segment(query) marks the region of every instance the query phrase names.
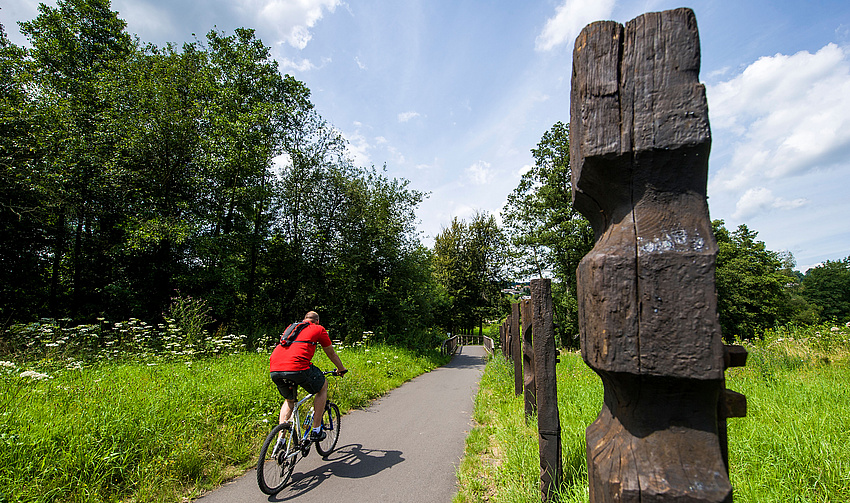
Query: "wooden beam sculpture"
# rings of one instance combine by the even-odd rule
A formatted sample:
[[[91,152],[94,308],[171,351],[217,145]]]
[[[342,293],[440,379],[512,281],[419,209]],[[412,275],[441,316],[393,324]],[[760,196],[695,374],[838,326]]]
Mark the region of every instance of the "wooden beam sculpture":
[[[519,304],[521,313],[522,361],[524,408],[525,416],[527,421],[537,410],[535,361],[534,346],[533,348],[532,309],[531,300],[521,300]]]
[[[541,501],[554,501],[562,480],[561,430],[557,398],[557,386],[556,365],[558,361],[558,353],[556,348],[554,330],[554,310],[551,292],[551,279],[532,279],[531,283],[533,338],[533,344],[536,378],[538,417],[538,431],[540,470],[540,483]]]
[[[696,18],[689,8],[642,15],[623,26],[614,22],[597,22],[585,27],[576,41],[573,59],[570,141],[574,206],[589,219],[597,237],[594,249],[581,261],[577,273],[582,357],[603,379],[605,404],[586,434],[591,503],[731,502],[732,490],[721,450],[717,411],[723,386],[724,352],[717,315],[714,273],[717,248],[710,223],[706,195],[710,132],[704,86],[699,83],[700,50]]]
[[[520,396],[523,392],[522,355],[522,343],[520,331],[520,307],[518,303],[512,304],[511,325],[510,329],[512,338],[511,349],[513,365],[514,365],[514,383],[515,395]]]

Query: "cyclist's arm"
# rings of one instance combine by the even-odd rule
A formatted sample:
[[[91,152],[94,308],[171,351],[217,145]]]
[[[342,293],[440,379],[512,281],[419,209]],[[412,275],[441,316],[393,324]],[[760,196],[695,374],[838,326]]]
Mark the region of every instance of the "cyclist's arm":
[[[336,367],[340,373],[345,373],[346,369],[338,355],[335,351],[332,345],[324,347],[323,345],[323,350],[330,360]]]

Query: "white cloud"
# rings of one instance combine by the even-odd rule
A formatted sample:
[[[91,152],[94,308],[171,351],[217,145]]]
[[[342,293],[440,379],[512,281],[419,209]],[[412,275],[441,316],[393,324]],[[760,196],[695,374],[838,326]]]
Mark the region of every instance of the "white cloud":
[[[535,41],[535,49],[539,51],[546,51],[564,43],[572,44],[580,32],[586,25],[595,21],[604,20],[610,17],[615,4],[615,0],[564,0],[563,4],[557,7],[555,16],[548,19],[541,33]]]
[[[296,61],[288,58],[282,58],[279,62],[279,67],[284,70],[287,69],[292,69],[299,72],[306,72],[315,69],[316,67],[310,60],[306,59],[301,59],[300,61]]]
[[[483,160],[479,160],[474,163],[467,169],[467,173],[473,184],[482,185],[489,183],[493,177],[493,173],[491,170],[491,164]]]
[[[244,12],[253,13],[255,23],[277,34],[279,39],[298,49],[304,49],[312,37],[311,29],[323,17],[325,10],[331,13],[341,4],[341,0],[241,0],[238,4]]]
[[[412,119],[420,116],[420,114],[416,112],[412,111],[408,112],[400,113],[398,115],[398,121],[402,123],[408,122]]]
[[[765,178],[774,179],[806,174],[811,171],[829,168],[847,161],[850,156],[850,52],[830,43],[814,54],[804,51],[791,56],[779,54],[759,59],[733,79],[708,87],[711,123],[714,130],[726,129],[737,137],[730,165],[712,183],[720,190],[740,190],[752,186],[752,181]]]
[[[356,165],[361,166],[369,166],[373,164],[369,152],[373,147],[359,130],[353,133],[341,133],[348,143],[348,152]]]
[[[773,209],[794,209],[805,205],[808,201],[803,198],[788,200],[774,196],[771,190],[763,187],[755,187],[746,191],[736,204],[736,210],[733,217],[738,219],[745,220],[753,217],[758,214],[767,212]]]
[[[359,57],[355,57],[355,63],[357,64],[358,68],[362,70],[366,70],[367,68],[367,66],[361,61]]]

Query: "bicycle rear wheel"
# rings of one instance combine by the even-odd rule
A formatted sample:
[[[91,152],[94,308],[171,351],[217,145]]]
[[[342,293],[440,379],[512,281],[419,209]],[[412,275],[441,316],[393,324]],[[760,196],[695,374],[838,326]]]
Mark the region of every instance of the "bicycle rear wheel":
[[[340,411],[336,404],[329,401],[325,405],[325,410],[322,416],[322,425],[326,434],[326,438],[316,443],[316,449],[318,453],[324,457],[332,453],[336,446],[339,437],[340,427]]]
[[[297,441],[291,424],[287,422],[274,427],[267,437],[261,449],[257,467],[257,481],[261,491],[266,494],[273,495],[279,492],[287,483],[293,471],[298,456]],[[278,435],[282,431],[281,439],[278,443]]]

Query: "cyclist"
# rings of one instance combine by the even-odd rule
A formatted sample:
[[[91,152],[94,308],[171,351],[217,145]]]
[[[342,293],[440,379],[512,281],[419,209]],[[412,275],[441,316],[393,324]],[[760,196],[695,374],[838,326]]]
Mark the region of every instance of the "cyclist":
[[[336,374],[342,377],[347,371],[333,347],[326,329],[319,324],[319,315],[314,311],[309,311],[301,323],[293,325],[284,335],[294,333],[298,335],[290,342],[282,340],[276,347],[270,357],[270,372],[272,381],[276,384],[280,393],[285,399],[280,411],[279,422],[283,423],[289,420],[297,399],[297,385],[301,386],[309,393],[315,394],[314,399],[313,427],[310,435],[311,441],[322,441],[326,435],[322,428],[322,416],[327,398],[328,384],[321,370],[311,363],[317,345],[321,345],[324,352],[336,367]]]

